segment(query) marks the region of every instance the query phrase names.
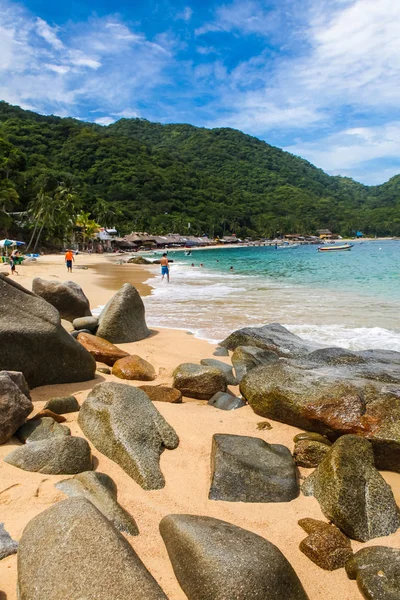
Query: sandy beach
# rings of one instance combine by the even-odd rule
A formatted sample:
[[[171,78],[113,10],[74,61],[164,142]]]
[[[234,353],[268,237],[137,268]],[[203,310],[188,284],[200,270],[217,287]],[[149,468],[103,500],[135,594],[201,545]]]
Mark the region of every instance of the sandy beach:
[[[222,411],[207,405],[206,401],[184,398],[183,404],[155,403],[158,410],[175,429],[180,439],[178,449],[164,452],[161,458],[161,468],[166,480],[165,488],[146,492],[115,463],[103,455],[91,445],[97,471],[107,473],[117,483],[119,503],[136,519],[140,535],[126,538],[171,600],[185,600],[185,596],[175,577],[158,529],[160,520],[168,514],[181,513],[212,516],[227,521],[261,535],[278,546],[297,572],[310,600],[362,600],[355,581],[350,581],[343,568],[333,572],[323,571],[299,551],[299,543],[306,535],[296,522],[301,518],[310,517],[326,521],[315,498],[301,495],[290,503],[259,503],[225,502],[208,500],[210,480],[210,453],[213,433],[226,433],[258,437],[270,443],[281,443],[293,450],[293,437],[302,430],[271,421],[272,430],[257,430],[257,424],[264,419],[255,414],[249,406],[233,411]],[[37,261],[20,266],[15,280],[30,290],[35,277],[62,281],[70,279],[81,285],[93,308],[106,303],[117,289],[125,282],[133,283],[143,296],[152,291],[146,283],[152,273],[159,275],[159,267],[117,264],[106,255],[77,255],[72,275],[67,274],[62,254],[42,257]],[[23,471],[0,460],[0,520],[14,539],[18,540],[30,519],[66,496],[55,488],[53,484],[69,476],[55,476]],[[131,354],[137,354],[151,363],[156,370],[157,378],[152,384],[171,384],[173,370],[183,362],[198,362],[204,358],[212,358],[215,346],[182,330],[153,329],[150,337],[140,342],[118,345]],[[32,416],[41,410],[49,398],[74,394],[81,405],[94,385],[103,381],[115,381],[138,386],[142,382],[127,382],[98,372],[94,381],[34,388],[31,393],[35,408]],[[0,600],[16,600],[17,558],[15,554],[0,562],[0,589],[6,594]],[[365,543],[351,542],[354,551],[366,546],[384,545],[394,547],[400,547],[400,530],[395,534]],[[400,505],[400,474],[383,473],[386,480],[392,485],[396,500]],[[65,415],[72,435],[84,436],[77,423],[78,412]],[[20,444],[15,437],[0,447],[0,459]],[[300,478],[304,478],[312,470],[300,469]],[[0,266],[0,272],[8,271],[6,266]],[[229,357],[219,359],[229,363]]]

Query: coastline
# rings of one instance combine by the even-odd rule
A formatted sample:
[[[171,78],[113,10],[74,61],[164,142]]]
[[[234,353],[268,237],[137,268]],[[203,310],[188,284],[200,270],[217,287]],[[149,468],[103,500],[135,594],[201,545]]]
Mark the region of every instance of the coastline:
[[[271,443],[284,444],[293,452],[293,438],[300,429],[272,421],[270,430],[257,430],[257,423],[264,420],[246,406],[236,411],[219,411],[201,401],[185,398],[183,404],[154,403],[158,410],[175,429],[180,439],[178,449],[162,453],[160,464],[166,480],[165,489],[146,492],[115,463],[100,453],[90,444],[96,463],[96,471],[107,473],[117,483],[119,503],[137,520],[140,536],[126,538],[171,600],[186,600],[185,595],[176,580],[165,548],[159,536],[158,525],[163,516],[174,513],[185,513],[211,516],[224,520],[259,534],[278,546],[298,574],[310,600],[363,600],[354,581],[350,581],[343,569],[331,572],[323,571],[302,554],[298,547],[305,534],[297,524],[299,518],[309,517],[326,521],[315,498],[301,495],[290,503],[260,503],[224,502],[207,500],[210,478],[210,452],[213,433],[224,433],[257,437]],[[33,277],[40,276],[45,279],[72,280],[80,284],[94,307],[107,302],[123,282],[128,281],[135,285],[143,296],[148,295],[151,289],[145,282],[159,271],[145,265],[119,265],[105,255],[78,255],[75,266],[88,266],[87,270],[74,268],[72,275],[67,274],[62,255],[53,255],[23,266],[15,280],[30,289]],[[13,438],[0,447],[0,490],[1,520],[14,539],[18,539],[29,520],[66,496],[55,488],[53,484],[69,476],[44,475],[21,470],[3,462],[2,458],[20,444]],[[138,354],[155,366],[157,378],[151,385],[171,384],[174,367],[183,362],[198,362],[203,358],[211,358],[216,345],[190,335],[185,330],[156,328],[150,337],[139,342],[118,345],[131,354]],[[97,373],[95,380],[80,383],[45,386],[33,389],[34,414],[40,411],[49,398],[74,394],[81,405],[93,386],[105,380],[140,386],[140,382],[123,381],[111,375]],[[13,555],[0,561],[1,589],[9,600],[16,600],[17,557]],[[400,547],[400,529],[396,534],[364,543],[352,542],[353,551],[368,546],[382,545]],[[391,486],[400,505],[400,474],[382,473]],[[66,423],[73,435],[83,436],[77,422],[77,413],[68,413]],[[300,468],[300,478],[307,476],[313,470]],[[217,357],[228,364],[230,357]]]

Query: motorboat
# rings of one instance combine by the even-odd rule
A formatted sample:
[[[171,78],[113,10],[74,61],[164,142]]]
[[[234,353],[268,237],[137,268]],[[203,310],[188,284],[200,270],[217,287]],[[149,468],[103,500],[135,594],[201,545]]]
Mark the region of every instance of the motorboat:
[[[353,244],[345,244],[338,246],[334,246],[318,247],[318,252],[335,251],[349,251],[355,245]]]
[[[294,249],[299,247],[299,244],[286,244],[278,245],[278,244],[274,247],[279,250],[286,249]]]

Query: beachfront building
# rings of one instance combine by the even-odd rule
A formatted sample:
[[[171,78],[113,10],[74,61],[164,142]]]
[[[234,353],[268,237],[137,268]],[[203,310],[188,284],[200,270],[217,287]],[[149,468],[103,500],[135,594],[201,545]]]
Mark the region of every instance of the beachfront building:
[[[328,239],[328,240],[333,239],[338,239],[339,236],[337,234],[333,234],[330,230],[326,229],[318,229],[317,232],[321,240]]]

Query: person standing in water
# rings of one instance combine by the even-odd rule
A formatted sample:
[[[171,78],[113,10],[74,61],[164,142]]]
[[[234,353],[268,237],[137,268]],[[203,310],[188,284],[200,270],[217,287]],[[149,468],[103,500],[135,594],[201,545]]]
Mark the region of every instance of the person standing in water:
[[[161,266],[162,282],[164,279],[164,277],[166,274],[168,283],[169,283],[170,280],[169,275],[169,262],[167,257],[167,253],[164,253],[162,257],[160,262]]]
[[[67,267],[67,271],[71,273],[72,273],[72,264],[75,259],[74,258],[73,253],[69,248],[66,252],[65,257],[65,262]]]

